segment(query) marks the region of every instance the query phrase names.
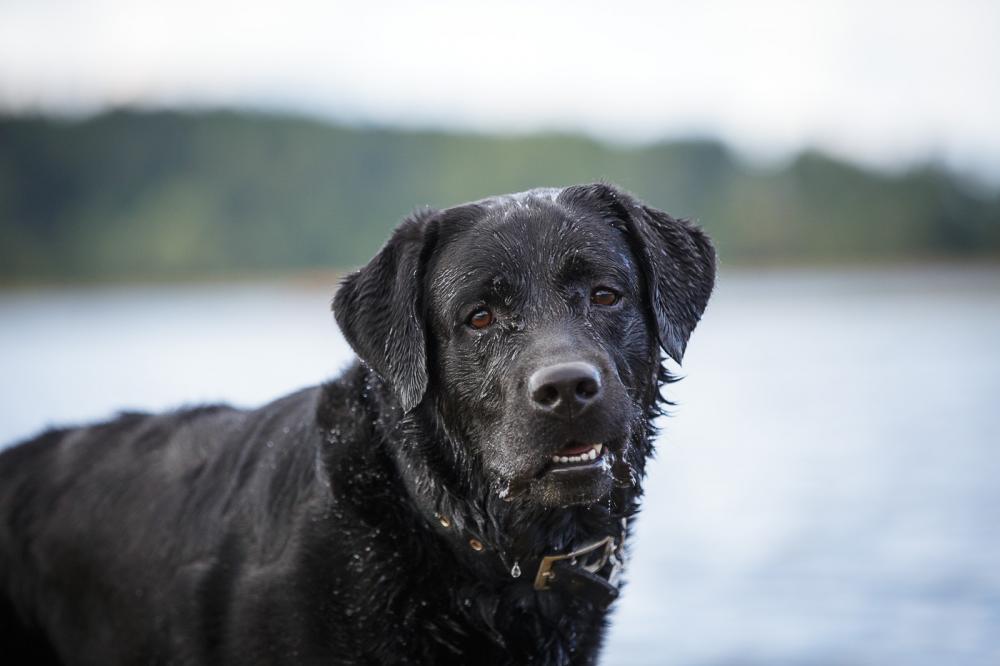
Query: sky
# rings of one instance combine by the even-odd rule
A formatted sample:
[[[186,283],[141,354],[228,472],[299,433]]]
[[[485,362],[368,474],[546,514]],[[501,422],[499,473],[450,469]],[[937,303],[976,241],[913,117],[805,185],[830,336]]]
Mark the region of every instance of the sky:
[[[65,114],[90,113],[110,106],[169,107],[235,107],[296,112],[340,121],[492,132],[581,131],[606,141],[632,143],[693,136],[721,138],[751,157],[779,160],[810,146],[868,165],[894,169],[931,159],[1000,184],[1000,3],[993,0],[870,0],[647,2],[458,1],[376,2],[286,1],[279,3],[123,0],[0,0],[0,109]]]

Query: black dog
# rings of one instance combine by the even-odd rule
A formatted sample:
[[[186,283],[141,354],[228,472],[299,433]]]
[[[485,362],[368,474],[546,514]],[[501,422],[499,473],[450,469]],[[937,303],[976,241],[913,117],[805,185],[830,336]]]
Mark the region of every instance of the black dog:
[[[252,412],[214,406],[163,415],[126,414],[107,424],[47,433],[0,455],[0,643],[7,663],[46,664],[588,664],[596,662],[631,516],[637,509],[665,372],[659,347],[678,362],[709,297],[714,279],[714,250],[698,228],[643,205],[611,185],[595,184],[498,197],[441,211],[420,212],[404,222],[371,263],[345,279],[333,302],[337,321],[361,360],[328,386],[307,389]]]

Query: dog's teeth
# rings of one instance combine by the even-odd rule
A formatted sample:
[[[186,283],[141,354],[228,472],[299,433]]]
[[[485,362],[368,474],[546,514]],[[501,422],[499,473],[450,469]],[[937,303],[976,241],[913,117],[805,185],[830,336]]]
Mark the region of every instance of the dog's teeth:
[[[551,459],[553,463],[561,464],[572,463],[580,463],[594,460],[601,455],[603,448],[603,444],[597,443],[591,445],[591,449],[583,453],[570,456],[553,455]]]

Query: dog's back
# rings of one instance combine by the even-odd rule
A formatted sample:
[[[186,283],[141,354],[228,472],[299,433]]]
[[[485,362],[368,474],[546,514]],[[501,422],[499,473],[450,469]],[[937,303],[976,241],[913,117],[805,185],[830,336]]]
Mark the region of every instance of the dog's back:
[[[210,651],[225,621],[236,563],[225,552],[239,552],[241,561],[267,560],[278,555],[287,541],[296,509],[305,510],[316,467],[301,439],[314,433],[316,388],[294,394],[258,410],[246,412],[219,406],[197,408],[163,415],[125,414],[110,422],[82,428],[49,431],[0,455],[0,644],[33,656],[27,663],[40,663],[69,655],[81,663],[155,662],[155,655]],[[158,608],[157,617],[149,617],[149,608]]]

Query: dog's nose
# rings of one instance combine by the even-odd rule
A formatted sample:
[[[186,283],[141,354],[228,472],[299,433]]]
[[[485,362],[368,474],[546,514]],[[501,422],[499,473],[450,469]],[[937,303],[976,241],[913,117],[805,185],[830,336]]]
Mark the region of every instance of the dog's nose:
[[[528,379],[528,389],[533,405],[538,409],[555,413],[564,416],[571,416],[580,412],[593,402],[600,396],[602,387],[600,373],[596,367],[588,363],[576,361],[556,364],[544,367],[534,372]]]

